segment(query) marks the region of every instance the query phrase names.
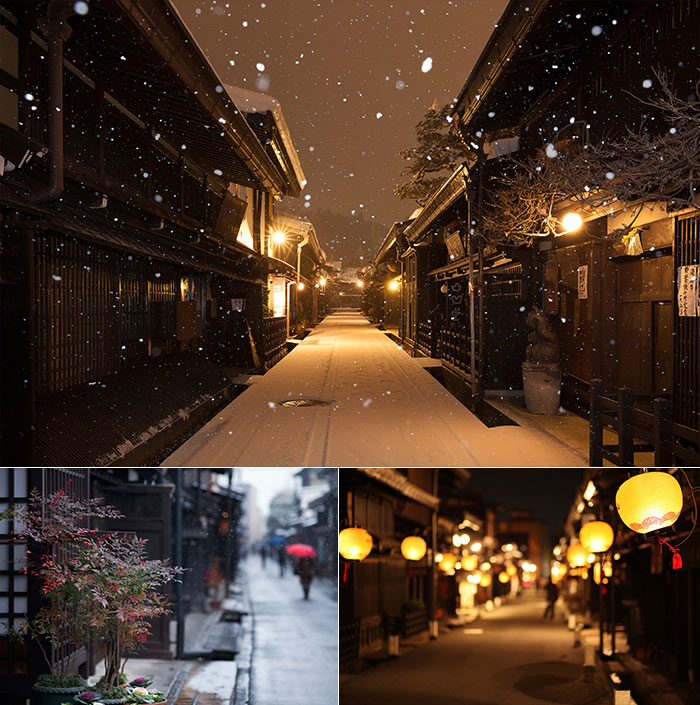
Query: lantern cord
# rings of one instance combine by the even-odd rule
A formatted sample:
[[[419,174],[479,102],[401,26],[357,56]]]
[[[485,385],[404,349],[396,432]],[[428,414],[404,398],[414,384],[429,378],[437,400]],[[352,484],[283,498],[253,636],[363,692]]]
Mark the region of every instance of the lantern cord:
[[[685,470],[682,468],[678,468],[683,474],[688,485],[690,489],[690,494],[693,501],[693,525],[692,527],[684,539],[677,544],[676,543],[676,547],[680,546],[688,540],[693,534],[695,530],[697,523],[698,513],[697,502],[695,496],[695,489],[691,483],[687,475]],[[671,548],[670,544],[666,544]]]
[[[673,552],[672,565],[673,570],[682,568],[682,561],[679,549],[675,548],[669,544],[666,540],[661,537],[658,537],[658,542],[662,549],[664,544]]]

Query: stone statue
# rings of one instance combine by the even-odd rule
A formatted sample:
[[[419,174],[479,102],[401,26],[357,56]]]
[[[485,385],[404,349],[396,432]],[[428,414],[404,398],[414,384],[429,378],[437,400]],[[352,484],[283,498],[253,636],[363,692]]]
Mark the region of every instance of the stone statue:
[[[526,321],[527,326],[530,331],[528,335],[529,344],[526,349],[526,360],[529,362],[540,363],[558,363],[559,359],[559,344],[558,339],[551,327],[547,317],[538,307],[533,306],[533,310],[529,312]]]

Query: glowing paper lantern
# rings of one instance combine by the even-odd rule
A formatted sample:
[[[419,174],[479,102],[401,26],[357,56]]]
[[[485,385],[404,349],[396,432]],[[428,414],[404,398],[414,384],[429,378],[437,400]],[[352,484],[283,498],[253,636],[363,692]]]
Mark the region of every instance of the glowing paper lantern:
[[[512,577],[516,575],[517,575],[517,567],[513,565],[509,565],[506,569],[507,574]]]
[[[588,551],[581,543],[570,545],[567,550],[566,557],[569,564],[575,567],[585,566],[587,562]]]
[[[456,559],[454,555],[448,553],[443,556],[442,560],[439,565],[442,570],[446,572],[453,570],[456,564]]]
[[[616,506],[621,519],[633,531],[644,534],[648,532],[672,525],[678,519],[683,503],[682,490],[677,480],[669,473],[654,471],[633,476],[621,485],[616,495]]]
[[[599,585],[601,581],[601,566],[599,562],[596,562],[593,567],[593,578],[595,583]]]
[[[462,562],[464,570],[470,571],[474,570],[477,566],[478,562],[478,557],[472,554],[464,558]]]
[[[504,584],[509,582],[510,578],[509,574],[505,571],[499,573],[498,578],[499,582],[503,583]]]
[[[404,558],[415,561],[421,560],[425,555],[427,548],[425,540],[418,536],[409,536],[404,539],[401,544],[401,552]]]
[[[492,581],[491,576],[490,574],[484,574],[481,578],[479,584],[482,587],[488,587],[490,586]]]
[[[612,527],[606,522],[602,521],[594,521],[586,524],[582,527],[579,533],[579,538],[583,546],[589,551],[593,553],[599,553],[607,551],[611,546],[614,539],[614,535]]]
[[[362,560],[368,556],[372,549],[373,541],[371,535],[365,529],[359,528],[347,528],[340,532],[339,537],[339,552],[346,560]]]

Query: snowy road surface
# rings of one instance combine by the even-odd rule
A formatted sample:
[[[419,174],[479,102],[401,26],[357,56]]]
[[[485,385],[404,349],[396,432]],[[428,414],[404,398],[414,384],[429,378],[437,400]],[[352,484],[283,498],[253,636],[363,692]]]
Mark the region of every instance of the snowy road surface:
[[[454,629],[448,634],[441,634],[436,641],[425,643],[391,661],[387,661],[354,675],[341,675],[340,705],[384,705],[389,702],[410,705],[544,705],[551,702],[560,705],[599,705],[610,701],[600,682],[586,683],[583,679],[583,648],[573,648],[573,634],[568,631],[561,615],[556,621],[542,621],[545,604],[544,596],[528,595],[505,605],[490,614],[485,614],[467,627]]]
[[[299,579],[288,568],[284,577],[279,578],[279,568],[276,561],[268,560],[266,570],[261,568],[259,558],[253,555],[248,562],[249,587],[254,621],[252,670],[250,686],[250,705],[332,705],[337,703],[338,683],[338,661],[337,602],[319,581],[312,582],[309,601],[304,601]]]
[[[262,466],[311,466],[322,467],[355,466],[381,467],[424,466],[442,467],[467,466],[581,466],[581,457],[551,436],[532,429],[513,426],[487,428],[417,362],[357,312],[338,312],[326,318],[304,341],[168,457],[162,465],[167,467]],[[278,402],[295,399],[316,399],[327,403],[319,406],[283,407]]]

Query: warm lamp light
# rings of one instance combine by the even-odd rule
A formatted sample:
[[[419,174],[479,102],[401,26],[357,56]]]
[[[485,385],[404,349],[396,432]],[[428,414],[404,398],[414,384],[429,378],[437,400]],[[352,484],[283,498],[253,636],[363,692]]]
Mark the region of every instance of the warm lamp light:
[[[304,290],[305,286],[306,285],[302,282],[301,281],[297,282],[297,288],[299,291]]]
[[[399,281],[395,280],[393,280],[389,282],[388,287],[391,291],[395,291],[399,289]]]
[[[577,567],[586,566],[588,555],[588,550],[580,543],[578,544],[573,544],[568,547],[566,555],[566,559],[571,566]]]
[[[498,578],[499,582],[503,584],[508,583],[510,580],[510,576],[506,571],[502,571],[504,572],[499,573]]]
[[[347,528],[340,532],[338,540],[339,542],[339,552],[346,560],[362,560],[368,556],[372,549],[373,540],[371,535],[365,529],[359,528]]]
[[[479,582],[480,587],[488,587],[490,586],[492,581],[491,576],[490,574],[483,574]]]
[[[327,282],[326,278],[322,277],[321,277],[319,281],[320,286],[323,287],[325,286]]]
[[[672,525],[678,519],[683,503],[682,490],[677,480],[669,473],[654,471],[633,476],[622,484],[616,494],[616,506],[621,519],[633,531],[643,534]]]
[[[286,236],[284,232],[280,231],[275,231],[272,235],[272,239],[275,244],[279,244],[283,243],[286,239]]]
[[[581,216],[576,213],[570,212],[565,215],[562,220],[562,225],[567,233],[572,232],[577,230],[581,227],[583,222]]]
[[[448,572],[454,569],[456,563],[456,559],[454,555],[447,553],[449,554],[445,554],[439,564],[441,569],[446,572]]]
[[[474,570],[477,566],[478,562],[478,557],[472,554],[470,554],[463,559],[462,563],[465,570],[470,571]]]
[[[405,538],[404,538],[401,544],[401,553],[406,560],[418,561],[422,559],[426,553],[427,547],[425,540],[418,536],[410,536]]]
[[[517,567],[513,565],[509,565],[506,569],[506,573],[510,576],[512,577],[516,575],[517,575]]]
[[[607,551],[613,543],[614,539],[614,535],[612,527],[606,522],[602,521],[593,521],[584,525],[579,532],[579,538],[583,547],[592,553],[601,553]]]
[[[357,281],[357,285],[359,288],[363,288],[364,284],[364,282],[360,280]]]

